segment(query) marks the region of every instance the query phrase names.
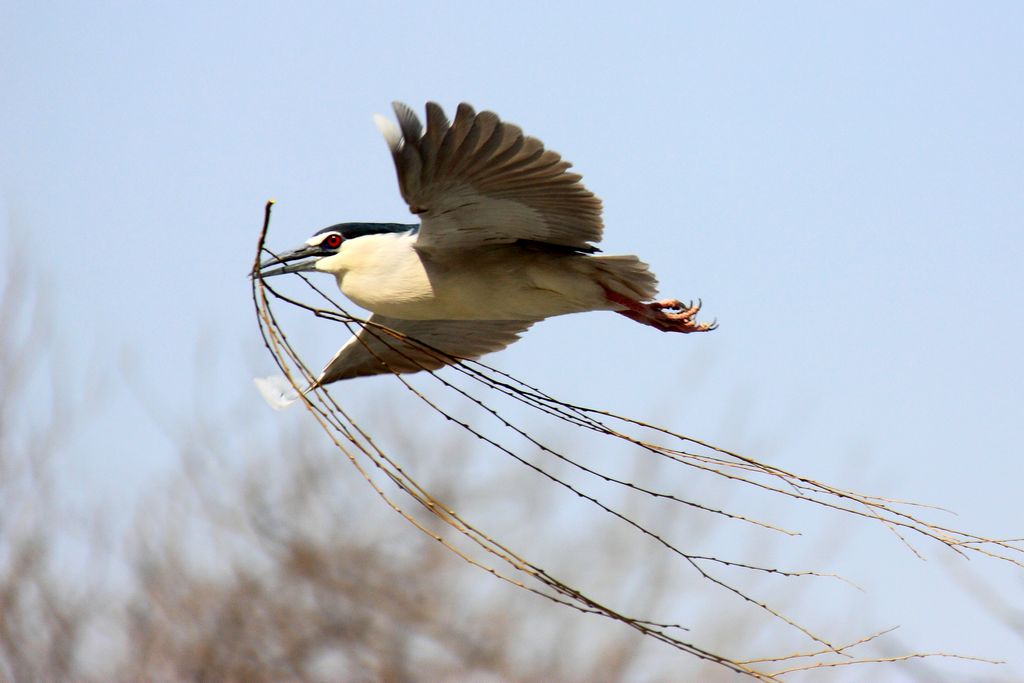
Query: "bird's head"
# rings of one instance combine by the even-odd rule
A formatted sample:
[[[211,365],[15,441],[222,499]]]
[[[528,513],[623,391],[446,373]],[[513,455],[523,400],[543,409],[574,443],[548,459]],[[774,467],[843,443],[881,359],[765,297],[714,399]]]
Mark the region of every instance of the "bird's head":
[[[313,271],[336,273],[344,267],[340,260],[332,258],[341,254],[350,243],[372,235],[390,234],[391,235],[414,235],[419,226],[413,225],[386,223],[341,223],[323,229],[317,232],[298,248],[275,255],[260,264],[259,277],[267,277],[287,273]]]
[[[330,257],[338,254],[346,240],[344,233],[341,226],[332,226],[319,231],[298,248],[278,254],[260,263],[260,277],[268,277],[286,273],[325,270],[330,270],[317,266]]]

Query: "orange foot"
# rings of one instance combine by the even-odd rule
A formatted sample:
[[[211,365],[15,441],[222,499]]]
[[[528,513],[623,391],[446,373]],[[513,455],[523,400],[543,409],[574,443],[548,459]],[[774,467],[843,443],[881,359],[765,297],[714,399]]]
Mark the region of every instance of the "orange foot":
[[[693,319],[702,306],[699,299],[696,304],[690,303],[686,305],[679,301],[673,299],[650,302],[639,302],[612,291],[605,289],[608,300],[626,308],[615,312],[638,322],[651,326],[663,331],[685,333],[710,331],[717,328],[717,322],[699,323]]]

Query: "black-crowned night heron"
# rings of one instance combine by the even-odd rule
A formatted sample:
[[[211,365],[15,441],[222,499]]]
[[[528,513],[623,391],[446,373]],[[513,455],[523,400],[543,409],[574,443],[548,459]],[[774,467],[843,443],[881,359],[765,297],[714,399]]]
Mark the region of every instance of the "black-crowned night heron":
[[[470,105],[461,103],[451,124],[438,104],[426,104],[426,131],[408,105],[394,103],[399,126],[380,116],[374,117],[392,152],[402,195],[420,224],[342,223],[321,230],[298,248],[261,263],[259,277],[306,271],[331,273],[345,297],[372,313],[370,320],[458,358],[475,358],[506,347],[535,322],[552,316],[589,311],[611,311],[663,331],[687,333],[711,330],[715,325],[693,320],[701,305],[685,305],[676,300],[653,301],[657,282],[647,265],[634,256],[596,255],[602,234],[601,201],[581,184],[579,175],[568,172],[571,164],[492,112],[476,113]],[[346,343],[323,370],[316,384],[373,374],[434,369],[446,365],[444,357],[395,344],[395,339],[364,329]]]

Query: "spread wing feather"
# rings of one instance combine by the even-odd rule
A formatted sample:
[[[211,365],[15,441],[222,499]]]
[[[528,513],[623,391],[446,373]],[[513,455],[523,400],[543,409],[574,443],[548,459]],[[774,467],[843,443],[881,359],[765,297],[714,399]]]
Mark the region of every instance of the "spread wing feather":
[[[469,104],[459,104],[454,120],[450,123],[440,106],[432,102],[426,105],[426,130],[413,110],[402,103],[394,103],[398,126],[381,117],[375,118],[392,151],[402,196],[422,222],[417,248],[452,248],[528,240],[563,246],[589,252],[598,251],[593,245],[602,239],[601,201],[581,184],[581,176],[567,171],[572,165],[533,137],[525,136],[519,127],[500,120],[496,114],[487,111],[476,113]]]
[[[324,369],[317,381],[321,385],[348,378],[394,372],[407,373],[437,369],[453,362],[452,357],[460,359],[473,359],[504,348],[519,339],[519,335],[531,326],[531,321],[429,320],[402,320],[373,314],[366,325],[342,347]]]

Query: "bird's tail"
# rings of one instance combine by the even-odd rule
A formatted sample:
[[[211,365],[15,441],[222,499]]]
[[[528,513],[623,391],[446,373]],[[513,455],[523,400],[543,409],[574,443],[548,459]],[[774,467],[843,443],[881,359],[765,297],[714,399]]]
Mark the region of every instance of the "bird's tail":
[[[650,271],[648,265],[632,255],[616,255],[614,256],[596,256],[588,257],[588,261],[592,262],[596,270],[597,280],[604,287],[612,291],[637,301],[647,301],[653,299],[657,292],[657,279]]]

